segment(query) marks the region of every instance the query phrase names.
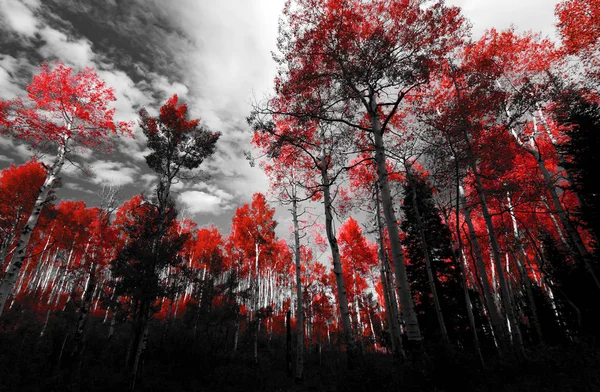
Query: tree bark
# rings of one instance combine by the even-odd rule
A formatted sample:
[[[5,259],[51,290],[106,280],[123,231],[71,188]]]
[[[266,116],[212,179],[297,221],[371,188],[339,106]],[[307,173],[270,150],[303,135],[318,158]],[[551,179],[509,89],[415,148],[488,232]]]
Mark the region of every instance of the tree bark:
[[[471,244],[480,277],[483,293],[483,295],[490,318],[491,325],[499,344],[498,349],[501,356],[506,352],[506,331],[493,295],[490,283],[487,274],[477,236],[471,218],[471,212],[465,197],[464,192],[461,187],[460,192],[460,197],[464,215],[468,228],[471,239]]]
[[[415,346],[420,346],[422,339],[416,313],[414,309],[414,302],[408,279],[403,251],[400,238],[397,220],[395,215],[393,201],[389,183],[382,129],[377,112],[377,104],[374,97],[371,100],[371,110],[368,112],[371,120],[371,129],[374,137],[375,159],[377,168],[378,182],[382,198],[382,206],[386,225],[389,235],[396,279],[397,288],[401,303],[403,316],[406,323],[406,329],[408,340]]]
[[[47,171],[45,181],[41,187],[33,208],[25,225],[22,230],[6,274],[0,285],[0,317],[8,298],[12,293],[16,284],[21,269],[26,259],[27,247],[32,234],[36,226],[44,206],[47,201],[49,193],[53,189],[56,180],[64,164],[68,137],[64,136],[59,146],[58,156],[53,164]]]
[[[347,347],[349,357],[347,366],[352,367],[355,353],[355,344],[351,327],[346,289],[343,277],[339,247],[333,226],[333,222],[332,203],[330,191],[330,183],[327,164],[327,157],[324,147],[321,156],[321,163],[320,167],[325,215],[326,231],[327,237],[332,254],[333,264],[333,268],[336,280],[338,303],[339,303],[344,343]],[[322,141],[325,137],[322,133]]]
[[[376,186],[376,199],[375,197],[376,207],[377,235],[378,245],[378,255],[380,260],[382,285],[384,292],[384,297],[389,327],[393,354],[397,357],[405,358],[406,355],[402,345],[401,328],[398,315],[398,311],[396,298],[394,290],[389,283],[391,272],[388,265],[384,243],[383,230],[381,219],[379,200],[379,193]]]
[[[500,288],[502,303],[509,323],[512,331],[511,335],[514,340],[514,346],[518,355],[523,355],[523,344],[519,326],[513,304],[512,298],[506,277],[504,271],[500,254],[500,249],[497,238],[491,215],[487,206],[486,193],[482,183],[478,167],[473,156],[469,152],[469,161],[475,180],[475,188],[478,195],[484,220],[488,231],[493,262],[495,266]]]
[[[297,321],[296,334],[297,334],[296,355],[296,365],[295,380],[299,382],[303,377],[304,351],[304,330],[303,297],[301,277],[301,268],[300,245],[299,227],[298,220],[297,201],[294,188],[292,204],[292,213],[294,229],[294,253],[296,269],[296,284],[297,306],[297,313],[296,317]]]
[[[533,157],[536,161],[544,179],[547,188],[551,196],[555,212],[558,216],[571,242],[574,253],[578,254],[588,271],[591,275],[598,289],[600,289],[600,280],[590,253],[583,242],[580,235],[575,226],[560,202],[557,189],[552,176],[546,166],[545,161],[537,146],[528,147],[520,138],[514,130],[511,130],[511,134],[519,146]]]
[[[412,204],[419,229],[421,244],[430,288],[434,303],[439,327],[443,342],[447,344],[450,343],[437,291],[436,284],[437,279],[433,273],[431,264],[429,248],[422,219],[418,207],[416,187],[416,182],[411,168],[407,168],[407,175],[412,192]]]
[[[291,322],[291,312],[289,309],[286,313],[286,357],[287,371],[288,377],[292,377],[292,355]]]
[[[511,198],[509,192],[507,192],[507,201],[513,227],[513,232],[515,239],[517,250],[517,254],[513,256],[518,265],[523,284],[525,287],[527,297],[530,304],[534,326],[537,333],[540,345],[544,346],[544,340],[540,322],[530,280],[526,267],[526,260],[527,258],[520,233],[518,227],[517,221],[514,212]]]
[[[77,324],[74,337],[74,345],[72,353],[72,357],[80,356],[82,349],[83,334],[87,323],[93,295],[96,283],[95,282],[96,264],[93,259],[95,255],[92,255],[92,260],[89,271],[89,278],[84,291],[82,302],[79,312]]]

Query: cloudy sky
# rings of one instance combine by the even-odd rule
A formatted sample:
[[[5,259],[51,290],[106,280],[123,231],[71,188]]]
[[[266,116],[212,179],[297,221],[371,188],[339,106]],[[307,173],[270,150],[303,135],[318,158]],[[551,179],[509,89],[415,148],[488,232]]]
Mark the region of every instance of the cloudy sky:
[[[136,120],[139,109],[145,106],[152,115],[174,92],[188,104],[193,117],[198,118],[212,130],[222,132],[217,153],[202,165],[211,178],[201,183],[177,184],[174,189],[181,207],[186,209],[186,215],[202,225],[214,223],[227,232],[236,207],[250,200],[252,193],[268,191],[268,181],[260,169],[250,167],[242,152],[250,149],[250,134],[245,121],[253,96],[261,97],[269,93],[276,68],[269,53],[274,50],[277,34],[277,22],[284,0],[221,0],[217,1],[185,0],[0,0],[0,100],[21,96],[40,62],[61,61],[76,68],[92,66],[116,93],[117,121]],[[78,158],[89,171],[86,175],[72,166],[66,168],[59,197],[67,199],[82,199],[92,205],[98,202],[97,190],[102,183],[121,186],[124,200],[143,190],[149,193],[156,179],[144,162],[145,140],[137,128],[134,139],[121,140],[110,156],[89,151]],[[514,24],[521,30],[533,30],[552,37],[555,33],[553,10],[557,0],[447,0],[451,4],[461,6],[472,24],[475,37],[490,27],[502,29]],[[23,144],[0,137],[0,169],[30,159],[32,153]],[[287,230],[284,209],[277,213],[284,225],[280,225],[283,235]]]

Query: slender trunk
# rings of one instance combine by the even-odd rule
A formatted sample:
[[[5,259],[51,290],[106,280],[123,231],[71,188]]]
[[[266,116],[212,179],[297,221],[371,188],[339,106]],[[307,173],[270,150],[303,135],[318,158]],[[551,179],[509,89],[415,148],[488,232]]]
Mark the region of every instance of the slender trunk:
[[[96,263],[92,260],[89,271],[89,277],[85,289],[81,306],[79,310],[79,315],[74,337],[74,345],[72,353],[72,356],[80,356],[82,348],[83,335],[88,318],[95,286]]]
[[[480,361],[481,368],[484,369],[485,365],[481,351],[473,310],[472,302],[469,294],[467,274],[468,268],[468,264],[464,254],[463,244],[460,227],[460,213],[461,197],[460,176],[458,160],[455,159],[455,172],[456,200],[455,217],[457,245],[458,245],[453,255],[454,261],[460,276],[464,299],[470,326],[474,347]]]
[[[59,368],[63,356],[65,345],[66,347],[66,343],[70,334],[70,330],[69,332],[68,330],[63,340],[58,358],[56,361],[56,367]]]
[[[549,125],[546,119],[540,106],[538,104],[538,111],[541,122],[547,134],[556,150],[559,150],[560,147],[557,140],[552,133]],[[566,164],[564,155],[560,153],[557,153],[558,161],[560,167],[564,168],[566,177],[570,184],[574,184],[573,178],[573,174],[568,168],[567,170],[568,165]],[[570,189],[575,195],[577,199],[579,206],[583,206],[583,199],[575,189]],[[598,234],[592,231],[592,235],[596,243],[599,243]],[[533,116],[535,129],[537,130],[536,118],[534,114]]]
[[[294,229],[294,253],[296,269],[296,283],[297,305],[297,316],[296,314],[297,324],[296,333],[297,333],[296,356],[296,364],[295,381],[301,381],[303,377],[304,351],[304,334],[303,293],[301,279],[301,267],[300,246],[299,227],[298,220],[297,201],[295,197],[295,188],[292,203],[292,213]]]
[[[522,239],[518,227],[517,221],[514,212],[511,198],[509,192],[507,192],[507,201],[513,227],[513,232],[515,239],[517,250],[517,255],[514,256],[518,266],[530,305],[534,326],[538,335],[539,341],[541,345],[544,345],[544,340],[536,305],[532,290],[531,281],[527,272],[526,265],[527,256],[524,249]]]
[[[473,312],[473,308],[469,293],[468,287],[468,283],[466,277],[465,271],[467,267],[466,261],[462,252],[462,243],[459,246],[459,252],[461,255],[461,260],[455,260],[459,273],[461,277],[461,283],[470,327],[473,341],[474,348],[478,356],[482,368],[485,368],[485,366],[477,333],[477,329]]]
[[[51,312],[51,309],[48,309],[46,313],[46,316],[44,324],[42,329],[40,333],[40,339],[44,336],[46,331],[50,316]]]
[[[161,339],[162,345],[166,341],[170,324],[170,319],[173,312],[173,307],[175,302],[175,295],[171,296],[165,319],[165,322],[163,331]]]
[[[134,350],[134,356],[131,368],[131,374],[129,390],[134,392],[137,381],[139,375],[139,371],[141,367],[142,355],[146,346],[148,336],[149,320],[151,313],[151,303],[150,305],[147,300],[140,306],[137,324],[131,349]]]
[[[291,322],[291,311],[288,310],[286,313],[286,357],[287,371],[288,377],[292,377],[292,345]]]
[[[153,313],[152,308],[152,304],[155,293],[151,292],[146,281],[140,306],[139,323],[136,334],[134,334],[133,347],[135,351],[135,357],[131,368],[130,379],[130,391],[134,391],[143,361],[143,357],[147,347],[149,328],[149,322]],[[157,269],[157,260],[162,240],[165,233],[165,220],[170,192],[171,179],[161,178],[157,187],[158,211],[157,210],[158,225],[152,247],[152,260],[149,266],[144,272],[146,275],[145,279],[152,280],[156,279]]]
[[[381,218],[379,199],[379,192],[377,187],[375,187],[376,196],[375,200],[376,206],[377,237],[378,243],[378,254],[381,266],[381,275],[385,304],[388,317],[388,323],[390,331],[390,335],[392,344],[392,351],[395,356],[405,358],[406,355],[402,345],[401,328],[399,320],[397,302],[392,283],[390,285],[391,273],[389,269],[384,242],[383,229]]]
[[[325,151],[325,147],[323,147],[320,166],[324,204],[326,229],[327,238],[332,252],[333,266],[337,287],[337,294],[342,325],[344,343],[347,347],[349,358],[348,365],[352,368],[355,351],[355,344],[351,327],[346,289],[343,277],[339,247],[333,226],[332,201],[330,191],[330,183],[327,165],[327,156]],[[325,137],[322,133],[322,141]]]
[[[14,240],[16,232],[21,216],[22,211],[22,207],[18,207],[15,219],[9,231],[3,239],[0,248],[0,266],[3,265],[8,256],[10,247]]]
[[[583,242],[579,233],[563,207],[560,201],[557,190],[553,182],[552,177],[545,165],[544,159],[538,158],[538,165],[543,175],[552,199],[556,214],[558,215],[561,222],[566,231],[569,238],[573,244],[577,253],[583,261],[585,266],[592,277],[597,287],[600,289],[600,279],[596,270],[592,257]]]
[[[470,160],[472,169],[475,179],[475,186],[481,204],[482,214],[488,230],[492,252],[493,260],[499,280],[501,296],[506,316],[511,327],[514,340],[514,344],[518,355],[523,355],[523,344],[521,335],[507,281],[502,264],[500,253],[500,249],[490,213],[487,206],[487,202],[484,188],[482,184],[478,168],[472,156]]]
[[[356,279],[355,274],[353,270],[352,276],[353,284],[353,290],[354,294],[353,303],[354,311],[356,315],[355,325],[354,327],[357,341],[361,350],[363,350],[362,333],[362,321],[360,315],[359,296],[357,292]]]
[[[416,313],[414,309],[414,302],[407,275],[405,261],[399,233],[398,225],[394,210],[394,205],[388,179],[388,173],[386,165],[386,157],[383,138],[383,133],[377,111],[377,104],[374,98],[372,98],[372,107],[369,114],[371,121],[371,128],[374,138],[375,156],[375,160],[377,168],[378,182],[382,198],[382,204],[386,226],[388,230],[396,279],[397,288],[400,299],[404,319],[406,323],[406,329],[408,341],[413,343],[413,345],[420,347],[422,339]]]
[[[490,319],[491,325],[498,342],[498,349],[501,356],[506,351],[506,337],[505,328],[500,315],[499,310],[494,299],[491,286],[487,274],[477,236],[471,218],[471,212],[465,197],[464,192],[461,187],[460,192],[460,197],[464,215],[468,228],[471,239],[471,246],[474,254],[478,272],[479,272],[483,295]]]
[[[254,281],[253,308],[255,328],[254,329],[253,343],[254,349],[254,361],[257,365],[258,361],[258,336],[260,324],[260,319],[257,317],[259,300],[259,274],[258,270],[259,254],[259,245],[257,241],[255,244],[255,269],[254,274],[255,276]]]
[[[546,166],[545,160],[540,152],[538,147],[533,143],[534,139],[532,139],[532,146],[527,146],[520,138],[514,130],[510,131],[519,146],[533,157],[536,161],[544,179],[547,188],[551,196],[555,212],[558,216],[571,242],[574,252],[579,255],[585,266],[592,277],[597,287],[600,289],[600,279],[597,272],[591,255],[583,242],[577,229],[562,205],[560,200],[555,182]]]
[[[53,188],[56,180],[64,164],[66,149],[66,144],[68,139],[65,135],[60,144],[57,159],[47,171],[45,180],[39,191],[36,201],[27,221],[22,230],[6,274],[0,285],[0,317],[8,297],[12,294],[19,275],[20,270],[26,260],[27,247],[32,234],[36,226],[44,206],[47,201],[49,193]]]
[[[240,329],[240,325],[239,321],[237,322],[236,323],[236,328],[234,336],[234,344],[233,351],[236,352],[237,352],[239,336]]]
[[[412,192],[412,204],[419,229],[422,250],[427,272],[428,281],[433,299],[437,317],[437,319],[443,341],[448,344],[450,343],[446,327],[436,286],[437,278],[434,276],[431,264],[429,248],[425,232],[425,228],[422,220],[418,206],[416,187],[417,185],[411,168],[407,168],[407,174]]]

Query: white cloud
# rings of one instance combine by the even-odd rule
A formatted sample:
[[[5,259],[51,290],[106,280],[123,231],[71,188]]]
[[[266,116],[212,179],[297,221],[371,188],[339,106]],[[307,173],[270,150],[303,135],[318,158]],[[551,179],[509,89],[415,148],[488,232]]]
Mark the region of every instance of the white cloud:
[[[46,44],[39,49],[39,53],[47,59],[53,59],[57,58],[66,63],[74,65],[80,68],[93,65],[92,61],[94,56],[91,46],[91,42],[85,39],[73,39],[69,37],[64,33],[48,26],[43,26],[38,32]]]
[[[119,162],[99,160],[91,164],[91,170],[94,177],[91,181],[97,184],[106,183],[116,186],[120,186],[135,183],[135,178],[140,169],[126,166],[124,163]]]
[[[499,30],[503,30],[510,27],[512,23],[521,31],[531,30],[534,32],[541,32],[544,36],[555,37],[555,31],[554,26],[555,22],[554,13],[554,9],[559,0],[446,0],[447,4],[461,7],[465,16],[469,19],[473,26],[473,34],[476,39],[480,37],[485,30],[492,28]]]
[[[116,102],[114,103],[116,111],[115,116],[119,121],[126,121],[137,120],[139,108],[143,106],[147,106],[153,103],[152,91],[148,91],[147,85],[141,83],[137,85],[131,78],[131,77],[121,70],[113,69],[111,65],[106,65],[101,69],[97,70],[98,75],[108,86],[113,88],[115,93]]]
[[[219,197],[202,191],[197,191],[183,191],[179,197],[179,201],[184,204],[188,211],[193,214],[207,214],[218,215],[224,211],[231,208],[226,202],[226,201]]]
[[[150,189],[151,185],[158,180],[158,177],[156,175],[152,174],[142,174],[140,177],[140,181],[141,179],[144,183],[144,188],[148,189],[149,187]]]
[[[277,28],[278,18],[283,6],[284,0],[261,2],[249,2],[242,0],[226,0],[210,4],[191,0],[184,0],[180,7],[166,7],[163,2],[154,1],[158,14],[166,14],[173,25],[184,31],[186,37],[171,47],[175,52],[174,57],[181,69],[184,84],[190,88],[187,97],[192,117],[199,117],[211,130],[223,132],[215,154],[200,167],[209,173],[221,189],[226,189],[230,197],[243,198],[245,202],[257,191],[265,192],[269,186],[265,176],[259,168],[251,168],[243,156],[242,150],[249,149],[251,135],[244,120],[251,110],[250,103],[254,94],[262,96],[271,88],[276,68],[270,52],[276,49]],[[177,84],[173,83],[169,88],[172,95]],[[154,85],[162,85],[155,80]]]
[[[179,182],[175,182],[175,183],[171,185],[171,190],[176,192],[179,191],[184,190],[182,189],[186,188],[186,184],[184,182],[180,181]]]
[[[14,151],[19,157],[25,161],[30,160],[32,156],[32,152],[27,146],[22,144],[18,144],[15,148]]]
[[[75,182],[69,182],[64,185],[65,188],[82,192],[90,194],[94,194],[94,192],[86,188]]]
[[[32,38],[37,31],[38,20],[34,16],[31,8],[37,8],[39,5],[37,1],[28,1],[29,4],[24,4],[23,2],[15,0],[0,0],[0,20],[5,21],[10,28],[16,32]]]
[[[231,114],[244,119],[250,109],[249,104],[253,91],[262,94],[271,86],[275,71],[275,64],[271,58],[270,51],[275,49],[278,17],[283,7],[283,1],[251,2],[236,0],[226,0],[213,3],[206,3],[187,0],[184,6],[165,9],[171,19],[180,26],[195,45],[197,50],[193,53],[183,52],[178,54],[183,60],[185,82],[190,88],[190,94],[195,100],[193,107],[207,124],[214,129],[223,129],[223,119],[228,119]]]
[[[13,99],[17,96],[23,93],[23,90],[16,75],[20,68],[28,66],[23,60],[18,60],[10,55],[0,54],[0,99]]]
[[[0,147],[3,148],[10,149],[14,148],[14,144],[13,140],[2,135],[0,135]]]
[[[186,99],[188,95],[189,91],[188,87],[181,83],[176,81],[174,82],[169,82],[168,78],[163,75],[160,75],[154,72],[150,72],[145,75],[150,78],[152,82],[151,83],[153,89],[159,92],[159,102],[163,103],[174,94],[177,94],[180,99]]]

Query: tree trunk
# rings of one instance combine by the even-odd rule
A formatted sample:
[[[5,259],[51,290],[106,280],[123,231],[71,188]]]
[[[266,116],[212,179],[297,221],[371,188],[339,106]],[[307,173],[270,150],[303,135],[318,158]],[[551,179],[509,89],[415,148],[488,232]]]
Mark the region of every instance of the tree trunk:
[[[286,313],[286,357],[287,371],[288,377],[292,377],[292,355],[291,322],[291,311],[288,310]]]
[[[151,304],[146,299],[140,306],[137,324],[134,337],[132,348],[134,356],[132,366],[131,365],[130,391],[134,391],[141,367],[142,357],[146,347],[148,337],[149,325],[149,319],[151,315]]]
[[[44,206],[47,201],[49,193],[53,188],[56,180],[64,164],[66,149],[67,136],[65,136],[60,144],[57,158],[51,167],[47,169],[46,177],[44,182],[40,189],[32,211],[25,225],[22,230],[6,274],[0,285],[0,317],[4,308],[6,301],[13,291],[18,278],[20,270],[26,260],[27,247],[32,234],[36,226]]]
[[[497,338],[499,344],[498,348],[500,355],[504,354],[506,349],[506,335],[505,328],[495,301],[487,274],[478,240],[471,218],[471,213],[465,197],[464,192],[461,186],[460,193],[460,197],[464,215],[468,228],[471,239],[471,244],[480,277],[483,293],[490,320],[494,334]]]
[[[549,125],[546,119],[540,106],[538,105],[538,112],[543,126],[544,126],[546,133],[550,139],[553,145],[558,151],[560,146],[559,146],[558,142],[552,133]],[[557,153],[558,161],[560,167],[564,168],[566,177],[570,184],[574,184],[573,177],[573,173],[567,169],[567,165],[563,154]],[[575,189],[570,189],[575,195],[577,199],[579,205],[582,206],[583,202],[579,194]],[[600,243],[598,237],[598,233],[592,232],[592,235],[596,243]],[[534,121],[534,126],[537,132],[537,127],[535,115],[532,114]]]
[[[517,255],[513,255],[517,263],[522,279],[523,284],[525,287],[527,297],[530,304],[534,326],[537,333],[539,341],[542,346],[544,345],[544,340],[536,305],[532,290],[531,281],[527,272],[526,265],[527,256],[526,256],[521,236],[518,227],[517,221],[514,212],[511,198],[509,192],[507,192],[507,202],[513,227],[513,232],[515,239],[517,250]]]
[[[443,342],[447,344],[450,343],[447,330],[445,324],[436,286],[437,277],[434,277],[431,264],[429,248],[422,219],[419,211],[417,199],[416,182],[411,168],[407,168],[407,175],[412,192],[412,203],[419,230],[422,248],[428,279],[428,281],[433,299],[439,327]]]
[[[72,353],[72,357],[79,356],[81,353],[83,336],[85,328],[88,318],[95,286],[96,263],[94,261],[94,255],[92,255],[92,261],[90,266],[88,283],[87,284],[84,292],[81,306],[79,310],[77,325],[74,337],[74,345]]]
[[[374,98],[372,98],[372,107],[369,113],[371,121],[371,129],[374,137],[375,159],[378,177],[378,183],[382,198],[382,205],[387,228],[389,233],[392,255],[396,277],[397,288],[402,308],[403,315],[406,322],[406,329],[408,341],[420,347],[422,339],[416,313],[414,309],[414,302],[408,279],[403,251],[400,238],[397,220],[395,215],[394,208],[388,177],[388,173],[386,165],[386,157],[383,138],[380,121],[377,112],[377,105]]]
[[[256,365],[258,362],[258,336],[260,324],[260,319],[257,317],[259,300],[259,272],[258,268],[259,256],[259,245],[257,241],[255,244],[255,272],[253,300],[253,304],[254,322],[255,324],[253,340],[254,352],[254,361]]]
[[[591,255],[583,242],[579,233],[562,205],[552,176],[546,166],[545,161],[537,146],[530,147],[523,143],[523,142],[514,130],[511,130],[511,133],[518,145],[535,159],[541,172],[547,187],[550,193],[555,211],[559,218],[571,242],[574,252],[579,255],[585,266],[592,277],[597,287],[600,289],[600,279],[597,272]]]
[[[471,330],[474,348],[477,354],[482,368],[485,368],[485,364],[483,358],[480,345],[474,316],[472,303],[470,297],[468,288],[468,284],[465,273],[467,266],[466,261],[463,256],[462,249],[462,244],[459,245],[458,253],[461,255],[460,260],[455,257],[455,261],[458,267],[458,270],[461,277],[461,282],[469,323]]]
[[[327,159],[324,147],[323,148],[320,167],[324,202],[326,229],[327,237],[332,254],[333,266],[337,287],[337,294],[340,311],[342,326],[344,343],[347,347],[349,356],[348,361],[348,365],[352,368],[355,352],[355,344],[351,327],[350,320],[347,296],[343,275],[339,248],[336,236],[334,232],[333,223],[332,202],[330,192],[330,182],[328,174]]]
[[[389,282],[391,272],[389,269],[384,242],[383,229],[381,218],[379,199],[379,192],[377,187],[375,187],[376,193],[375,201],[376,205],[377,239],[378,241],[378,254],[381,265],[381,276],[384,293],[384,297],[392,345],[393,354],[398,357],[405,358],[406,355],[402,345],[401,328],[398,315],[397,303],[394,289]]]
[[[553,182],[552,177],[545,165],[546,164],[539,153],[537,161],[546,183],[552,199],[556,214],[558,215],[562,224],[566,231],[569,238],[573,244],[577,253],[583,261],[585,266],[592,277],[597,287],[600,289],[600,279],[596,270],[590,254],[583,242],[579,233],[573,224],[567,213],[562,206],[555,186]]]
[[[9,253],[9,249],[14,240],[16,232],[17,227],[21,217],[22,207],[19,207],[17,211],[16,218],[12,225],[12,226],[9,232],[5,234],[5,236],[2,241],[0,248],[0,265],[4,265],[4,263],[7,258]]]
[[[303,296],[301,278],[301,268],[300,245],[297,205],[297,201],[295,197],[295,188],[292,203],[292,213],[294,229],[294,253],[296,269],[296,283],[297,305],[297,316],[296,314],[297,324],[296,333],[297,333],[296,356],[296,364],[295,381],[301,381],[303,377],[304,349],[304,333]]]
[[[487,206],[487,202],[485,192],[478,169],[472,156],[470,159],[470,165],[475,178],[475,186],[481,204],[482,214],[488,230],[493,260],[498,276],[502,301],[506,316],[511,327],[514,340],[514,345],[518,355],[523,355],[523,344],[518,323],[513,305],[512,298],[502,264],[500,253],[500,249],[490,213]]]

